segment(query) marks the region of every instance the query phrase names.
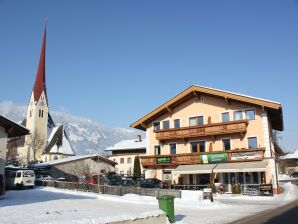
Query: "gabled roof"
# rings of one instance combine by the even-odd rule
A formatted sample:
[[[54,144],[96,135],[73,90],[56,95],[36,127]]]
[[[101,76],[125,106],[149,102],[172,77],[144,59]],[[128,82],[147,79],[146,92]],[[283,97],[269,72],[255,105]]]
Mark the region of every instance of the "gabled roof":
[[[7,135],[8,133],[8,138],[16,137],[26,135],[30,133],[30,131],[21,125],[20,125],[13,121],[7,118],[0,115],[0,126],[1,126],[6,129]]]
[[[43,153],[44,154],[56,154],[71,155],[75,155],[75,154],[68,139],[63,127],[63,125],[59,125],[61,126],[54,127],[47,142],[48,143]]]
[[[124,150],[135,150],[146,149],[146,140],[144,139],[141,141],[136,140],[132,139],[134,140],[124,140],[117,143],[113,146],[106,148],[105,151],[109,151]]]
[[[197,96],[201,93],[203,94],[221,98],[232,101],[236,101],[244,103],[261,107],[267,110],[272,123],[272,128],[278,130],[283,131],[283,124],[282,107],[280,103],[263,99],[240,94],[221,90],[202,86],[193,85],[188,88],[177,95],[165,103],[155,109],[143,117],[131,124],[131,127],[136,128],[142,130],[146,130],[146,125],[151,122],[158,117],[170,111],[174,108],[192,97]]]
[[[47,103],[48,103],[46,90],[46,85],[45,66],[45,62],[46,44],[46,30],[45,28],[43,39],[42,46],[39,63],[35,81],[33,89],[34,97],[34,101],[38,101],[43,91],[45,92],[45,95]]]

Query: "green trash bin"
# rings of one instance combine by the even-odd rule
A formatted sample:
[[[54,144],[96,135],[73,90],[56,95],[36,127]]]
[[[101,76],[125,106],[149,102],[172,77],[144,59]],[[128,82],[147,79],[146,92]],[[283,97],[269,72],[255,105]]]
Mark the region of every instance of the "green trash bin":
[[[166,213],[166,214],[169,219],[170,223],[175,223],[174,205],[174,198],[176,197],[168,195],[164,195],[164,196],[157,197],[158,202],[159,204],[159,208]]]

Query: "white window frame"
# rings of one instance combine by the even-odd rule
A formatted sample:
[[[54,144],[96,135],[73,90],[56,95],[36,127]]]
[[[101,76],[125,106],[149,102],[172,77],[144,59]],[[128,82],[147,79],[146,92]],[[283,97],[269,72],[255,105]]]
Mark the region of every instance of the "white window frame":
[[[180,118],[173,118],[172,121],[172,128],[175,128],[175,122],[173,121],[177,120],[180,120],[180,128],[182,128],[181,121],[183,120]]]
[[[207,140],[203,139],[199,140],[195,140],[189,141],[189,150],[191,154],[192,152],[192,147],[191,143],[203,141],[205,142],[205,152],[207,152],[207,146],[206,148],[207,142]],[[199,151],[198,153],[200,153]]]
[[[231,111],[223,111],[225,112],[221,112],[220,115],[221,123],[223,123],[222,114],[227,113],[229,114],[229,121],[232,121],[234,119],[231,119]]]
[[[249,144],[248,139],[251,138],[256,138],[257,142],[257,148],[259,148],[259,143],[258,136],[248,136],[247,135],[246,140],[247,149],[249,149]]]
[[[238,109],[240,110],[233,110],[232,114],[233,113],[232,115],[233,121],[241,121],[239,120],[235,120],[234,112],[235,113],[236,112],[240,112],[241,110],[242,116],[242,120],[246,119],[245,118],[244,110],[242,109]]]
[[[161,130],[168,130],[164,128],[164,123],[162,122],[168,121],[169,123],[169,128],[168,129],[172,128],[171,127],[171,120],[169,119],[167,119],[162,121],[159,123],[163,125],[162,126]],[[161,128],[161,125],[160,126]]]
[[[168,154],[171,155],[173,154],[171,154],[171,150],[170,146],[171,144],[175,144],[176,146],[176,154],[175,155],[179,154],[178,153],[178,149],[177,144],[176,142],[169,142],[168,145]]]
[[[249,110],[254,110],[255,116],[255,118],[248,121],[251,121],[256,120],[256,108],[246,108],[248,109],[244,109],[244,115],[245,115],[244,119],[248,120],[246,115],[246,111]]]
[[[161,121],[154,121],[153,120],[152,125],[153,133],[155,131],[154,127],[154,123],[158,123],[159,122],[160,126],[160,131],[162,129],[161,125]]]
[[[222,149],[221,147],[222,151],[225,151],[224,146],[223,140],[225,139],[229,139],[230,141],[230,147],[231,149],[229,150],[233,150],[232,142],[232,138],[231,138],[225,137],[227,138],[221,138],[221,143]]]
[[[207,124],[205,115],[204,114],[200,114],[198,115],[189,116],[188,115],[187,120],[188,127],[197,127],[195,126],[190,126],[190,124],[189,119],[194,117],[198,118],[196,117],[203,116],[203,118],[204,124],[202,125],[206,125]]]

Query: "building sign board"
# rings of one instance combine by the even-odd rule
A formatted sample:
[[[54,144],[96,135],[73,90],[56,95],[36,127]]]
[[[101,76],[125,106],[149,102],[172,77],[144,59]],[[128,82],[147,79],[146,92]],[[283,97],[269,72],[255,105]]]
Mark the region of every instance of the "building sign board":
[[[263,159],[263,153],[260,151],[246,151],[244,152],[232,152],[231,155],[230,160],[233,161],[251,160]]]
[[[165,164],[171,163],[171,157],[157,157],[156,159],[156,163],[159,164],[164,164],[167,163]]]
[[[273,196],[273,189],[272,184],[261,184],[260,187],[260,195],[263,196]]]
[[[200,162],[205,164],[220,163],[224,163],[228,161],[228,154],[226,153],[219,153],[217,154],[212,154],[204,155],[200,155]]]

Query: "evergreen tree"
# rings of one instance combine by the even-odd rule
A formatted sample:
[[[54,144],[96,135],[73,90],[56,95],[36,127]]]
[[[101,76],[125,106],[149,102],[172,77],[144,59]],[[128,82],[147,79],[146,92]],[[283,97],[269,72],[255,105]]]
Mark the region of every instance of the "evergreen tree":
[[[136,178],[141,177],[141,171],[140,160],[138,156],[136,156],[134,160],[134,165],[133,176]]]

